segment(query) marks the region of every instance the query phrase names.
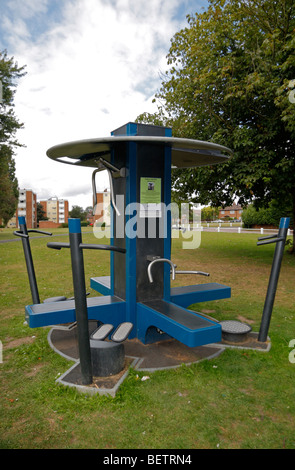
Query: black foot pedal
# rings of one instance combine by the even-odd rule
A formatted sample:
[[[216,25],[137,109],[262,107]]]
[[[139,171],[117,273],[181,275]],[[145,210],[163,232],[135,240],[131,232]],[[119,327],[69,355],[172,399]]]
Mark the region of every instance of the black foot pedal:
[[[127,339],[127,338],[133,327],[133,324],[129,322],[123,322],[118,326],[114,332],[111,337],[111,340],[115,342],[122,342]]]
[[[110,334],[114,327],[110,324],[102,324],[91,334],[90,338],[94,340],[98,340],[102,341],[103,340]]]

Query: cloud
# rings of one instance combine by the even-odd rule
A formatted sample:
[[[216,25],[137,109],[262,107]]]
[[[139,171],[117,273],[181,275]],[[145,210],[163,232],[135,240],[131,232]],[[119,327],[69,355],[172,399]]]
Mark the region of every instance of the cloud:
[[[20,65],[27,64],[27,75],[20,80],[15,99],[15,110],[20,121],[25,123],[25,129],[18,132],[19,141],[25,144],[26,148],[18,150],[16,158],[16,172],[21,187],[25,186],[48,196],[69,197],[70,204],[91,205],[91,170],[74,168],[51,161],[46,156],[46,151],[49,147],[64,142],[109,135],[112,130],[134,119],[142,112],[155,110],[152,99],[160,84],[159,72],[167,68],[165,58],[170,45],[170,39],[180,27],[185,25],[185,13],[179,14],[180,7],[185,9],[194,4],[193,0],[80,0],[3,0],[6,6],[0,20],[0,32],[5,39],[8,55],[13,55]],[[82,176],[89,185],[88,195],[79,189]],[[102,174],[101,186],[103,190],[107,182],[107,178]],[[81,201],[74,197],[75,191]]]

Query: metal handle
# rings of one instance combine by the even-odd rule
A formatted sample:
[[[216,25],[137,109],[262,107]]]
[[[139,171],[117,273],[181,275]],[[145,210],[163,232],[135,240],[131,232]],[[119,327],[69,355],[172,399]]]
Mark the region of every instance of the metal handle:
[[[46,235],[52,236],[52,233],[38,230],[34,229],[30,229],[26,231],[29,232],[33,232],[40,233]],[[12,233],[16,236],[18,236],[24,238],[29,238],[29,235],[22,233],[24,232],[19,231],[15,231]]]
[[[92,182],[93,200],[93,211],[97,203],[97,199],[96,184],[95,179],[96,173],[101,171],[105,169],[104,168],[101,168],[94,170],[92,174]]]
[[[122,253],[126,253],[126,249],[110,245],[106,245],[92,244],[94,245],[88,244],[84,244],[82,243],[78,246],[82,249],[92,249],[105,250],[114,251]]]
[[[30,229],[26,231],[30,232],[34,232],[39,233],[46,235],[52,236],[52,233],[44,231],[42,231],[35,229]]]
[[[257,240],[263,240],[275,238],[279,235],[277,233],[276,235],[271,235],[257,238],[259,239]]]
[[[78,248],[85,249],[92,249],[105,250],[114,251],[122,253],[126,253],[126,249],[110,245],[106,245],[92,244],[94,245],[80,243]],[[46,247],[59,250],[62,248],[69,248],[71,244],[67,243],[49,242]]]
[[[263,245],[272,243],[276,243],[281,241],[285,241],[285,237],[280,237],[274,236],[277,238],[271,237],[264,237],[259,239],[264,241],[257,242],[257,245]]]
[[[111,171],[115,171],[117,172],[121,171],[118,168],[101,158],[100,157],[99,161],[103,168],[99,168],[93,171],[92,175],[92,179],[93,201],[93,208],[97,204],[96,187],[95,179],[96,173],[100,171],[105,170],[107,171],[109,177],[110,189],[111,202],[113,207],[119,217],[121,215],[120,212],[115,203],[115,199],[114,192],[113,188],[112,175]]]
[[[175,271],[175,274],[195,274],[207,276],[210,276],[210,274],[205,272],[197,271]]]
[[[29,238],[29,235],[23,233],[19,231],[15,231],[12,233],[16,236],[18,236],[24,238]]]
[[[49,242],[48,244],[47,242],[47,247],[50,248],[54,249],[59,250],[62,248],[69,248],[70,246],[70,244],[68,243]]]

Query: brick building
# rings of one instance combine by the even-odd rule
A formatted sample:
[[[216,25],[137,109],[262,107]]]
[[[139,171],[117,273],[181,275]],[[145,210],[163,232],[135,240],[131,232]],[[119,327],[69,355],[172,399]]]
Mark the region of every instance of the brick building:
[[[96,209],[94,215],[92,211],[87,214],[87,221],[92,225],[96,222],[101,222],[101,223],[105,222],[105,223],[108,227],[110,224],[110,193],[106,188],[104,191],[96,193],[97,199],[97,204]]]
[[[55,196],[56,197],[49,198],[48,200],[44,200],[40,201],[40,205],[41,204],[46,217],[48,217],[48,221],[58,224],[67,223],[69,214],[69,205],[68,201],[63,199],[59,199]],[[42,224],[43,228],[44,226],[43,222]]]
[[[31,190],[23,189],[19,189],[19,197],[18,204],[15,215],[11,218],[7,224],[7,228],[17,228],[19,224],[18,223],[18,216],[26,216],[26,223],[28,228],[37,228],[37,197],[35,193]]]
[[[229,218],[234,219],[240,220],[241,219],[241,215],[243,211],[242,207],[240,205],[234,204],[232,206],[228,206],[219,210],[219,219]]]

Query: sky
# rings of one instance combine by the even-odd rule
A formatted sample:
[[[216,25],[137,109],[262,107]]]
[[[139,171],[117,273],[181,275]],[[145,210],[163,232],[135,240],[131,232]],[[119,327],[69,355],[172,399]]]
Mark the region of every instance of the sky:
[[[92,168],[76,168],[50,160],[46,155],[47,149],[61,143],[78,140],[108,137],[111,131],[135,119],[140,113],[156,111],[156,104],[152,103],[155,94],[161,85],[161,74],[168,69],[166,57],[169,50],[171,38],[181,29],[187,25],[186,15],[201,11],[209,5],[206,0],[0,0],[0,51],[6,50],[9,58],[13,56],[19,66],[26,65],[26,75],[18,81],[15,99],[15,113],[20,122],[24,122],[24,129],[18,131],[17,138],[26,147],[15,150],[16,174],[20,188],[30,189],[36,193],[38,201],[54,197],[67,199],[71,209],[74,204],[85,208],[92,204],[91,178]],[[97,177],[97,190],[103,190],[109,186],[106,172],[101,172]]]

